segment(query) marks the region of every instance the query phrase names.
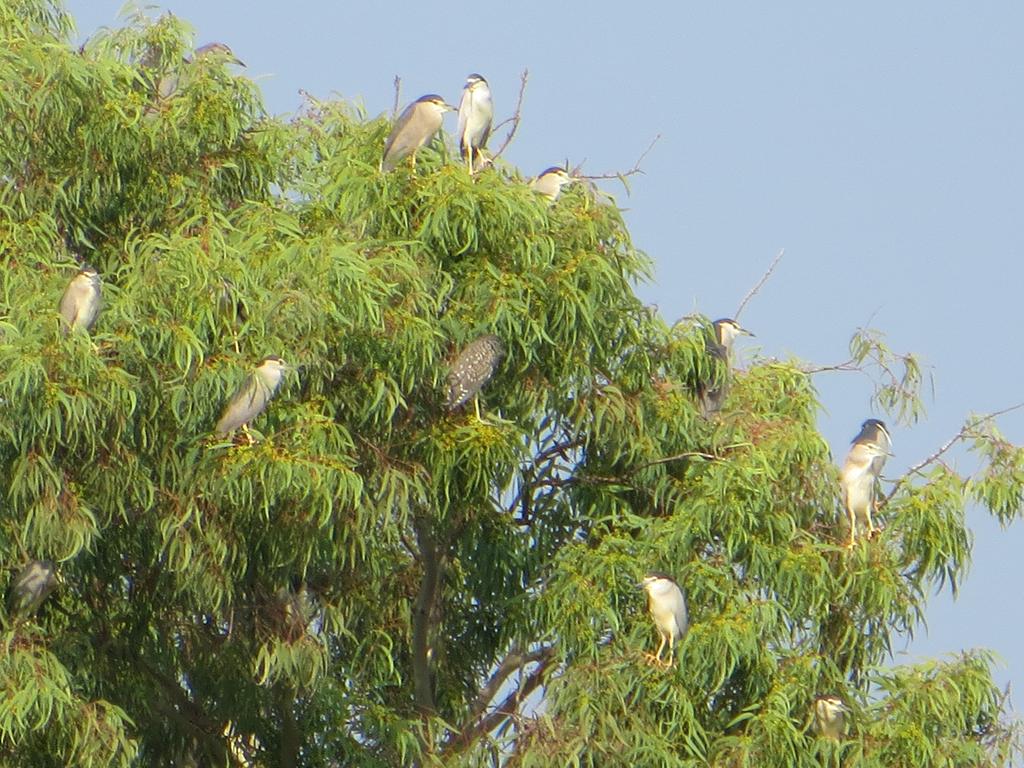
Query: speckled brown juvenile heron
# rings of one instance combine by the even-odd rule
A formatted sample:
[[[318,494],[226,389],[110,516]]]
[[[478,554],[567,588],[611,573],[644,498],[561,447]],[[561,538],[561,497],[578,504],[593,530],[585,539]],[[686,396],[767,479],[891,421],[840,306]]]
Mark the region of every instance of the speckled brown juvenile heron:
[[[402,159],[411,154],[415,165],[415,153],[422,146],[431,140],[441,127],[444,113],[455,109],[436,94],[429,94],[421,97],[406,107],[394,125],[386,141],[381,164],[382,171],[387,172],[393,170]]]
[[[226,406],[215,428],[216,438],[222,438],[239,428],[245,428],[249,423],[263,412],[279,387],[284,374],[290,368],[280,357],[272,355],[265,358],[251,371]]]
[[[869,419],[862,423],[861,431],[852,440],[851,448],[845,460],[840,477],[844,506],[850,531],[849,547],[853,547],[856,541],[858,526],[865,531],[868,538],[876,531],[872,517],[877,505],[877,484],[886,461],[891,454],[891,438],[884,422],[877,419]]]
[[[63,333],[81,329],[88,332],[96,322],[102,303],[102,282],[97,272],[91,265],[85,264],[79,270],[66,287],[59,304],[59,310]]]
[[[675,644],[683,638],[688,630],[688,614],[685,595],[681,586],[668,574],[661,572],[649,572],[640,583],[648,595],[648,608],[659,634],[661,641],[656,654],[650,657],[655,663],[661,663],[661,653],[668,644],[668,657],[665,666],[673,664]]]
[[[448,394],[445,406],[447,410],[452,411],[478,395],[483,386],[493,377],[505,354],[504,344],[496,335],[488,334],[473,341],[456,357],[451,366],[447,381],[448,385]],[[479,419],[479,405],[475,399],[476,413]]]
[[[12,584],[8,598],[8,612],[11,617],[25,618],[35,613],[45,599],[56,587],[58,583],[55,567],[53,562],[49,560],[30,560],[20,571]]]

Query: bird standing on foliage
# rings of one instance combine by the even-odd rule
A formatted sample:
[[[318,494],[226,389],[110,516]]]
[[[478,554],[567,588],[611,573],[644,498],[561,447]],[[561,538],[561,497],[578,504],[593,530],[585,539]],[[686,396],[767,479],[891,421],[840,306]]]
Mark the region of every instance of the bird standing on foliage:
[[[441,127],[444,113],[455,109],[436,94],[429,94],[421,97],[406,107],[396,122],[386,141],[381,166],[383,172],[391,171],[402,159],[412,153],[415,168],[415,153],[422,146],[431,140]]]
[[[550,203],[554,203],[560,195],[563,187],[575,181],[563,167],[554,166],[546,169],[530,183],[531,188],[536,192],[548,198]]]
[[[869,419],[862,423],[861,431],[852,441],[852,446],[845,460],[841,473],[841,484],[844,504],[850,528],[849,547],[853,547],[856,539],[858,525],[865,529],[869,538],[875,531],[872,515],[877,505],[876,486],[887,458],[891,453],[892,441],[884,422],[876,419]]]
[[[481,156],[481,150],[485,148],[492,128],[493,108],[491,93],[488,83],[481,75],[474,73],[467,77],[458,111],[458,134],[461,155],[467,160],[470,173],[473,174],[474,158]]]
[[[204,58],[208,58],[213,61],[221,60],[225,63],[246,67],[245,63],[235,56],[232,50],[227,44],[220,42],[210,42],[195,49],[193,58],[185,57],[181,62],[182,67],[180,71],[166,73],[158,79],[156,87],[156,97],[158,102],[165,102],[188,85],[193,76],[187,68]],[[143,66],[156,64],[144,61]],[[154,108],[150,107],[148,112],[154,112]]]
[[[823,737],[838,741],[843,738],[846,726],[846,715],[850,710],[838,696],[819,696],[814,702],[814,712],[817,728]]]
[[[230,47],[225,43],[215,41],[203,45],[195,49],[194,58],[197,59],[208,56],[218,56],[223,58],[229,63],[244,67],[246,66],[244,62],[237,58]]]
[[[31,560],[22,569],[16,577],[12,585],[8,598],[8,615],[16,617],[25,618],[33,614],[40,606],[45,599],[56,587],[58,583],[54,563],[49,560]]]
[[[447,380],[448,386],[448,394],[445,407],[450,412],[478,394],[482,388],[494,375],[505,354],[504,344],[496,335],[488,334],[473,341],[458,355],[452,364]],[[474,399],[477,417],[479,418],[479,403]]]
[[[720,411],[728,393],[729,379],[731,375],[730,362],[732,344],[736,337],[743,335],[753,336],[754,334],[740,326],[736,320],[729,318],[721,318],[712,323],[714,339],[707,342],[707,350],[712,360],[717,362],[722,369],[717,381],[713,380],[702,384],[698,387],[698,398],[702,415],[708,417]]]
[[[245,429],[250,422],[262,413],[280,385],[284,373],[288,370],[288,366],[280,357],[272,355],[265,358],[248,375],[226,406],[215,428],[216,438],[223,438],[240,427]]]
[[[85,264],[70,281],[60,301],[59,310],[63,332],[83,329],[88,332],[94,324],[100,311],[102,299],[102,282],[97,272],[91,265]]]
[[[657,663],[661,663],[661,653],[668,644],[668,659],[664,662],[666,666],[673,664],[675,644],[683,638],[688,630],[688,616],[685,595],[679,584],[668,574],[661,572],[651,572],[646,575],[641,583],[647,594],[649,611],[657,628],[661,641],[656,654],[648,658]]]

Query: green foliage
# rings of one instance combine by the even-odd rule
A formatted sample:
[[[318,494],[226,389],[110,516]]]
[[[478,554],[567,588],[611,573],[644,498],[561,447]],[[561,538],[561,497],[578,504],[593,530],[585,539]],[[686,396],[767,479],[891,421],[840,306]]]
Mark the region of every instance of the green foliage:
[[[388,121],[366,118],[342,103],[313,103],[290,123],[267,118],[256,90],[222,55],[194,56],[182,21],[139,17],[72,50],[67,16],[43,0],[1,6],[0,243],[7,267],[0,275],[0,475],[7,480],[0,515],[0,558],[12,576],[29,557],[57,560],[63,583],[33,617],[4,616],[0,674],[0,765],[227,765],[251,758],[263,765],[830,765],[1007,765],[1017,745],[983,653],[915,668],[884,668],[893,644],[920,625],[928,592],[962,580],[971,554],[964,504],[976,499],[1007,523],[1021,512],[1022,454],[983,419],[964,428],[984,462],[977,477],[966,479],[931,460],[887,489],[881,536],[847,550],[838,526],[838,474],[815,424],[819,407],[811,376],[796,362],[758,361],[740,373],[708,353],[710,324],[699,316],[668,329],[632,292],[652,266],[632,245],[618,209],[576,184],[551,207],[503,163],[472,177],[441,142],[385,176],[377,170]],[[649,569],[669,570],[688,591],[692,627],[668,669],[647,663],[656,638],[636,584]],[[245,438],[217,440],[211,433],[224,404],[260,357],[280,354],[294,369]],[[852,361],[880,378],[878,402],[909,421],[920,416],[921,369],[866,332],[853,340]],[[465,344],[489,331],[502,338],[508,354],[474,408],[444,411],[447,365]],[[105,303],[93,332],[60,333],[56,304],[80,260],[97,266]],[[823,740],[811,724],[811,702],[820,692],[838,692],[854,712],[845,741]],[[703,419],[695,395],[708,382],[730,384],[722,413]]]

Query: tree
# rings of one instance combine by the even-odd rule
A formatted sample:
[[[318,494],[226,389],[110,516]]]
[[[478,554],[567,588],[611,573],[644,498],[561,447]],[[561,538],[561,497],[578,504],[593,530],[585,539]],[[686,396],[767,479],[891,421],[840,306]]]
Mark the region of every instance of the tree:
[[[5,615],[0,672],[0,762],[4,765],[780,765],[1007,766],[1018,742],[983,651],[911,668],[886,666],[891,643],[920,623],[928,591],[962,579],[971,553],[963,506],[977,500],[1007,522],[1020,515],[1024,453],[998,435],[991,418],[971,419],[958,439],[972,441],[985,463],[976,477],[962,478],[935,458],[886,488],[883,534],[848,551],[836,526],[838,473],[816,428],[815,376],[797,362],[760,361],[734,377],[721,414],[704,420],[695,398],[701,384],[727,375],[703,317],[669,327],[641,304],[632,288],[651,273],[615,206],[579,187],[549,207],[506,165],[470,175],[440,141],[385,176],[377,169],[389,121],[364,118],[343,103],[314,101],[290,123],[268,118],[255,88],[222,56],[190,56],[188,28],[174,17],[137,18],[73,51],[66,14],[48,0],[14,0],[1,7],[0,235],[6,266],[0,281],[7,309],[0,339],[0,476],[6,479],[0,552],[11,579],[30,558],[55,560],[62,582],[34,616]],[[644,661],[656,638],[636,583],[651,568],[671,571],[688,590],[692,627],[670,669]],[[246,441],[212,436],[222,407],[254,364],[274,353],[294,367]],[[507,354],[474,408],[445,410],[447,367],[461,349],[486,332],[499,336]],[[104,306],[91,332],[61,333],[56,304],[81,261],[103,277]],[[823,740],[810,725],[811,702],[819,692],[838,693],[853,710],[846,740]],[[918,369],[905,357],[903,375],[881,383],[880,401],[905,419],[915,417]],[[878,336],[857,335],[850,366],[900,370]]]

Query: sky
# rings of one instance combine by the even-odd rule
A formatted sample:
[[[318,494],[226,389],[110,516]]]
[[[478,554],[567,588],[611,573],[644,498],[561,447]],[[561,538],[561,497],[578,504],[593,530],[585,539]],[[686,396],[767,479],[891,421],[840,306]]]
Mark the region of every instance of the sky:
[[[785,256],[740,318],[758,337],[742,345],[740,360],[763,356],[827,365],[845,361],[852,332],[868,324],[883,331],[891,348],[920,355],[935,383],[926,418],[913,425],[899,424],[871,407],[872,383],[856,373],[826,373],[814,377],[823,406],[819,427],[840,460],[865,417],[886,418],[895,444],[885,475],[894,479],[956,434],[969,415],[997,411],[1024,401],[1024,353],[1014,334],[1024,273],[1024,55],[1020,46],[1024,3],[995,0],[977,3],[892,2],[695,3],[522,0],[505,6],[470,3],[341,3],[323,0],[252,4],[251,0],[165,0],[150,12],[170,11],[194,26],[197,44],[225,41],[248,66],[243,72],[260,84],[269,112],[286,117],[301,106],[300,88],[321,99],[355,100],[372,116],[391,110],[396,75],[402,79],[403,103],[435,91],[456,105],[467,73],[480,72],[491,84],[498,120],[512,115],[523,69],[530,70],[519,132],[504,157],[530,176],[566,160],[592,174],[629,170],[658,135],[627,195],[617,181],[602,182],[623,208],[635,243],[655,261],[655,278],[637,292],[669,321],[693,312],[730,317],[781,249]],[[899,663],[981,647],[999,653],[996,682],[1024,687],[1024,520],[1003,530],[984,510],[970,508],[967,517],[974,536],[974,564],[955,601],[945,592],[931,599],[924,628],[895,657]],[[122,0],[67,0],[81,39],[121,22]],[[997,420],[1008,439],[1024,443],[1024,410]],[[964,471],[976,466],[969,456],[953,451],[950,461]]]

